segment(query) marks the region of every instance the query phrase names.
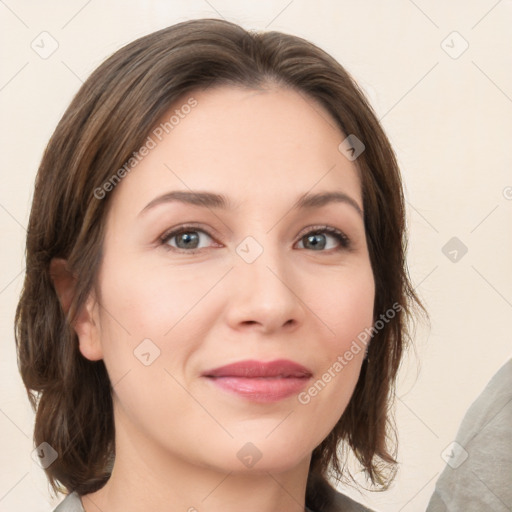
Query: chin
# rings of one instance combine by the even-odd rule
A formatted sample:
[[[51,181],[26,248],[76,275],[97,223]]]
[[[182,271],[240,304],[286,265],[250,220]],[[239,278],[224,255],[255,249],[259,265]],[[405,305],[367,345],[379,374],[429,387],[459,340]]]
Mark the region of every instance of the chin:
[[[238,440],[234,441],[235,448],[229,448],[223,457],[219,454],[220,460],[226,460],[225,470],[243,473],[261,474],[287,472],[301,464],[305,459],[309,460],[312,450],[308,452],[304,450],[304,444],[299,445],[299,442],[286,443],[281,436],[276,436],[275,440],[265,439],[263,435],[258,439],[250,440],[250,437],[243,441]],[[235,455],[235,457],[226,456],[228,452]]]

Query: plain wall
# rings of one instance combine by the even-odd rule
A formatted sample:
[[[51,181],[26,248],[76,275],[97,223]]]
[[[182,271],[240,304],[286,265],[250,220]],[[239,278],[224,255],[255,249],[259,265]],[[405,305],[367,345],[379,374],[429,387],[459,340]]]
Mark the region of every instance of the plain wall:
[[[512,132],[512,3],[508,1],[429,1],[353,2],[346,0],[237,2],[230,0],[165,1],[161,0],[36,2],[10,0],[0,3],[1,67],[0,71],[1,147],[0,225],[2,240],[0,284],[1,373],[0,410],[0,510],[49,512],[62,497],[52,500],[43,471],[31,458],[34,417],[17,369],[13,328],[14,312],[22,285],[24,266],[24,244],[35,175],[46,143],[81,82],[109,55],[133,39],[180,21],[202,17],[223,17],[249,28],[285,31],[310,40],[337,58],[365,89],[395,148],[401,165],[407,201],[410,242],[408,258],[411,277],[431,316],[431,326],[419,325],[415,339],[415,348],[403,362],[397,393],[396,417],[400,441],[400,470],[391,489],[385,492],[359,494],[356,490],[342,489],[378,511],[423,512],[445,463],[440,454],[453,440],[465,411],[497,370],[512,354],[508,324],[512,311],[512,156],[509,139]],[[58,50],[43,60],[30,45],[45,30],[58,42]],[[454,250],[458,250],[455,262],[444,254]],[[455,236],[460,248],[446,244]],[[460,251],[461,243],[468,247],[465,255]]]

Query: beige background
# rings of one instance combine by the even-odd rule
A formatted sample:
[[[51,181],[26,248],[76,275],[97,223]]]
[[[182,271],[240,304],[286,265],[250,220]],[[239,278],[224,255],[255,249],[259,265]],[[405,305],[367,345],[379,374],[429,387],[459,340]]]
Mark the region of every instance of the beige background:
[[[453,439],[465,411],[499,367],[512,355],[508,323],[512,312],[512,183],[510,139],[512,132],[512,2],[491,0],[455,1],[398,0],[379,2],[280,0],[255,2],[227,0],[162,1],[4,1],[0,2],[1,73],[0,78],[1,137],[0,226],[2,237],[0,288],[1,369],[0,416],[0,510],[49,512],[61,498],[51,500],[42,470],[31,460],[33,417],[16,366],[12,319],[22,283],[24,240],[35,174],[44,148],[57,123],[82,81],[110,54],[131,40],[179,21],[201,17],[223,17],[249,28],[278,30],[305,37],[331,53],[357,78],[368,94],[398,154],[405,182],[411,236],[409,258],[411,277],[431,314],[431,327],[419,326],[415,350],[403,364],[396,411],[400,441],[400,472],[391,490],[378,494],[344,490],[377,510],[389,512],[423,511],[445,462],[440,455]],[[469,249],[453,263],[441,250],[455,236]],[[44,60],[34,49],[44,36],[46,52],[56,40],[58,49]]]

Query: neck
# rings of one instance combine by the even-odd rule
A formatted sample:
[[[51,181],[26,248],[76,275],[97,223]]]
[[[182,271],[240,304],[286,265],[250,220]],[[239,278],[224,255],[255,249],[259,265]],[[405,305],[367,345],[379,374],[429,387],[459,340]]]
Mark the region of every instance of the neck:
[[[242,509],[246,512],[304,512],[306,487],[310,460],[310,455],[294,467],[281,470],[246,468],[241,465],[225,470],[187,460],[174,453],[170,453],[133,429],[125,422],[116,422],[116,458],[111,476],[103,488],[96,492],[81,497],[85,512],[137,512],[145,510],[160,512],[238,512]]]

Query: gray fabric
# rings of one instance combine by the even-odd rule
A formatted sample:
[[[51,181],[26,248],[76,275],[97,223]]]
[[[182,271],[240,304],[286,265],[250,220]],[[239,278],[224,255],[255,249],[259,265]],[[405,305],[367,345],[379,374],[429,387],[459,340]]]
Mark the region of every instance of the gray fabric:
[[[75,492],[71,493],[55,508],[53,512],[85,512],[80,499],[79,495]]]
[[[484,390],[467,411],[461,424],[455,440],[459,444],[451,451],[454,461],[446,466],[438,480],[426,512],[480,512],[484,511],[503,512],[512,510],[512,358],[496,373]]]
[[[363,505],[340,493],[336,492],[334,496],[332,505],[328,508],[318,512],[374,512]]]
[[[373,512],[361,504],[344,495],[339,492],[323,477],[315,472],[308,474],[308,483],[306,495],[307,499],[307,504],[313,512]]]

